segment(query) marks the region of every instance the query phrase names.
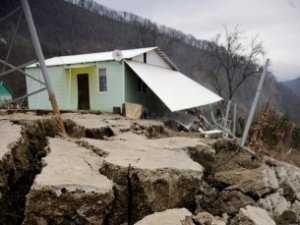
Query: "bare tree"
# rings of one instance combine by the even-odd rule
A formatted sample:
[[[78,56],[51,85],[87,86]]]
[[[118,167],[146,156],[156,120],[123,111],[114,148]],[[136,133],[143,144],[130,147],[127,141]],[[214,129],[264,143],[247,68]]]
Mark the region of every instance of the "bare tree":
[[[208,53],[210,58],[215,62],[210,74],[213,82],[217,91],[226,99],[231,100],[242,85],[251,77],[259,74],[259,58],[264,55],[264,50],[262,44],[258,39],[257,36],[251,39],[250,44],[248,44],[243,40],[242,33],[237,26],[230,32],[225,26],[225,35],[223,43],[221,43],[222,35],[219,34],[214,41],[208,44]]]

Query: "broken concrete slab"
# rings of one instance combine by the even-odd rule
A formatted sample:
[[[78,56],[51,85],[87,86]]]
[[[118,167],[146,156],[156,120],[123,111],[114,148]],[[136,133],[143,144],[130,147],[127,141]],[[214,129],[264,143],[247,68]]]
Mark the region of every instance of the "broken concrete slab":
[[[58,138],[49,139],[50,152],[45,159],[45,166],[40,174],[36,177],[33,185],[27,197],[24,225],[31,225],[40,224],[40,221],[45,221],[45,224],[63,224],[72,218],[72,221],[78,221],[79,224],[102,225],[107,216],[110,211],[112,201],[114,197],[112,187],[113,185],[111,181],[102,175],[98,171],[102,164],[101,158],[93,152],[81,147],[74,143]]]
[[[106,162],[123,167],[127,167],[130,165],[135,168],[152,170],[170,168],[181,170],[192,170],[201,173],[203,172],[203,167],[199,164],[192,160],[184,150],[186,148],[205,144],[198,139],[182,137],[173,137],[150,140],[143,136],[130,133],[126,133],[112,138],[107,141],[103,141],[85,138],[83,140],[91,145],[104,151],[110,154],[105,159]]]
[[[198,139],[193,138],[175,137],[155,139],[149,139],[144,136],[131,133],[122,133],[124,134],[112,137],[108,140],[82,139],[96,148],[100,149],[108,154],[104,159],[104,164],[100,171],[103,174],[113,180],[116,184],[115,189],[119,198],[115,208],[118,214],[114,216],[114,220],[121,219],[120,224],[129,217],[134,222],[151,213],[177,207],[191,207],[194,203],[194,196],[202,182],[203,168],[200,164],[192,160],[184,150],[187,146],[197,146],[203,143]],[[125,215],[120,215],[123,209]],[[129,201],[133,207],[128,206]],[[128,199],[123,197],[128,195]],[[126,214],[129,210],[129,215]]]
[[[157,212],[151,215],[149,215],[144,218],[136,223],[134,224],[137,225],[182,225],[182,221],[188,216],[192,216],[191,212],[184,208],[180,208],[182,209],[169,209],[162,212]]]
[[[16,125],[11,122],[7,120],[0,120],[0,159],[2,159],[4,155],[10,151],[12,147],[12,145],[16,144],[16,143],[21,137],[21,127],[20,125]]]

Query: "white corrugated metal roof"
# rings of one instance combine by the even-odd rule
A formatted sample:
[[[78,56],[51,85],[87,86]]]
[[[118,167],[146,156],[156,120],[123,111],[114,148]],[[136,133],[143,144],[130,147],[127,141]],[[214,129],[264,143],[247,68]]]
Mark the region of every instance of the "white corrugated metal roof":
[[[45,62],[47,66],[51,66],[68,65],[74,64],[89,63],[94,62],[107,61],[114,60],[113,53],[113,51],[107,51],[109,52],[104,52],[85,54],[76,55],[64,56],[56,57],[48,59]],[[148,52],[158,48],[156,47],[151,47],[147,48],[143,48],[126,50],[122,50],[122,55],[124,59],[129,59],[147,52]],[[28,66],[25,68],[30,68],[35,67],[39,64],[38,63],[34,63],[34,64]]]
[[[222,98],[206,88],[179,72],[145,64],[131,61],[127,60],[126,62],[133,70],[146,84],[164,103],[172,112],[206,105],[214,103],[222,100]]]

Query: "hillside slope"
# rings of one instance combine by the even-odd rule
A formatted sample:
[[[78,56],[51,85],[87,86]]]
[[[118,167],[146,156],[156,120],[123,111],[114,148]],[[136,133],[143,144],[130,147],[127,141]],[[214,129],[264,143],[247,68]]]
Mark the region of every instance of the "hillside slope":
[[[120,49],[144,47],[149,46],[158,46],[166,52],[178,66],[182,72],[211,89],[213,89],[213,82],[209,74],[210,68],[214,67],[214,63],[207,56],[206,45],[207,41],[198,40],[190,35],[186,35],[181,32],[163,26],[159,26],[148,20],[126,13],[120,13],[108,9],[100,5],[96,5],[96,8],[90,8],[90,10],[72,4],[62,0],[43,1],[35,0],[31,0],[30,2],[43,47],[46,57],[92,52],[96,52],[115,49]],[[28,34],[26,27],[25,21],[21,20],[20,27],[12,53],[9,59],[12,63],[18,64],[29,60],[34,57]],[[279,100],[282,97],[275,78],[271,73],[265,85],[261,103],[262,105],[267,102],[271,102],[277,109],[284,110]],[[252,101],[258,81],[257,78],[252,78],[241,87],[236,100],[246,112]],[[25,93],[26,89],[24,78],[17,73],[12,76],[6,77],[5,81],[13,91],[14,96],[19,96]],[[18,17],[14,16],[9,23],[5,23],[0,38],[9,41],[12,29],[11,25],[16,23]],[[0,4],[0,16],[5,15],[18,1],[3,0]],[[5,55],[7,50],[7,46],[0,43],[0,54]]]
[[[298,96],[300,96],[300,77],[292,80],[290,80],[283,82],[282,83],[282,84],[290,89]]]

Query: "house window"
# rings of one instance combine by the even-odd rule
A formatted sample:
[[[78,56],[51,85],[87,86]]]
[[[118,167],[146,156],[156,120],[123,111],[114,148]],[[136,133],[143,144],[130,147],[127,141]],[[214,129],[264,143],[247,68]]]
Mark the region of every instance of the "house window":
[[[100,68],[99,71],[99,91],[102,92],[106,92],[107,90],[107,70],[104,68]]]
[[[139,77],[138,79],[138,92],[145,93],[147,92],[147,86]]]

